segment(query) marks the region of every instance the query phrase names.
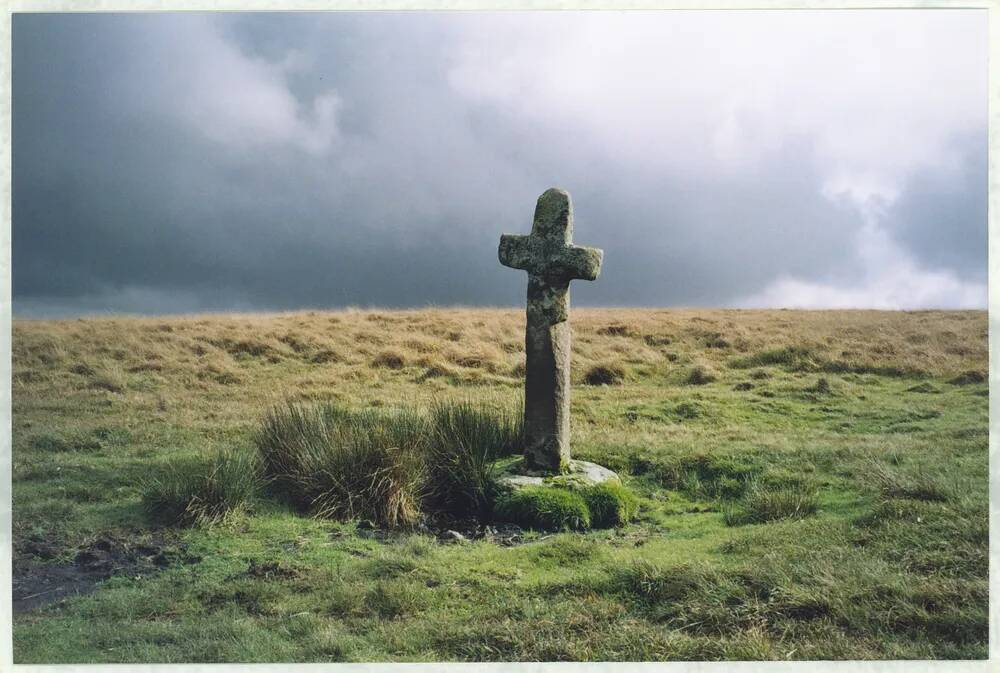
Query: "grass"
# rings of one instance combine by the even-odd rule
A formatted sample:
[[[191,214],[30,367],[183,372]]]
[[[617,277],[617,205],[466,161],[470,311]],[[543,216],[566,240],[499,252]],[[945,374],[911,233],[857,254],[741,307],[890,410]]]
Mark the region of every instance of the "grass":
[[[619,385],[624,381],[625,373],[624,369],[620,366],[615,364],[602,364],[591,367],[584,376],[583,382],[588,385]]]
[[[622,525],[634,518],[638,505],[633,494],[616,482],[589,487],[576,492],[541,487],[504,495],[498,485],[499,461],[522,450],[522,405],[510,408],[483,405],[471,401],[435,400],[427,416],[405,406],[392,411],[352,411],[330,404],[310,407],[290,402],[269,409],[255,438],[256,451],[226,451],[209,461],[183,460],[170,465],[163,475],[144,482],[143,504],[150,515],[172,525],[212,524],[234,512],[245,511],[266,480],[273,494],[320,517],[344,520],[362,519],[390,529],[414,527],[436,512],[493,517],[540,529],[581,529]]]
[[[221,451],[207,459],[185,458],[172,461],[156,475],[143,480],[141,484],[143,508],[154,521],[168,525],[214,524],[250,510],[264,483],[257,454],[244,447]]]
[[[814,349],[808,346],[798,345],[790,345],[777,348],[765,349],[744,357],[737,358],[730,362],[731,366],[737,368],[753,368],[778,365],[794,371],[803,370],[812,370],[818,367]]]
[[[438,507],[460,513],[488,511],[496,494],[496,460],[520,452],[522,435],[523,401],[510,406],[477,404],[469,400],[455,402],[438,400],[433,403],[430,416],[431,433],[427,462],[428,469],[429,499]]]
[[[954,498],[954,490],[950,484],[943,483],[940,474],[932,474],[925,466],[917,466],[916,469],[905,470],[897,468],[879,461],[872,461],[866,477],[875,487],[884,499],[912,499],[928,501],[946,502]],[[899,458],[894,456],[893,462],[901,462]]]
[[[15,577],[25,577],[41,567],[70,568],[76,555],[104,537],[139,541],[166,534],[199,562],[169,562],[154,572],[115,575],[91,592],[14,616],[14,655],[16,663],[828,659],[975,659],[987,656],[988,472],[987,322],[985,312],[574,310],[573,379],[579,385],[590,368],[615,364],[624,373],[619,385],[573,386],[573,456],[616,468],[639,505],[629,524],[579,531],[525,532],[520,544],[506,546],[485,540],[450,545],[421,530],[374,531],[348,513],[317,518],[312,499],[275,480],[242,508],[208,526],[152,521],[143,505],[143,482],[195,464],[201,476],[219,453],[253,445],[267,411],[291,402],[305,415],[330,406],[337,419],[282,417],[276,436],[296,436],[295,423],[306,424],[294,457],[342,426],[363,427],[363,417],[393,418],[401,405],[421,409],[413,425],[429,424],[436,400],[466,400],[474,408],[517,409],[523,384],[523,310],[431,309],[13,322],[13,536]],[[456,411],[447,424],[455,448],[472,436],[513,436],[517,429],[484,432],[474,414]],[[197,478],[180,478],[173,503],[205,502]],[[714,371],[715,381],[689,386],[687,376],[698,366]],[[455,499],[454,512],[472,511],[479,490]],[[318,480],[301,459],[294,473]]]
[[[672,490],[685,492],[691,498],[732,498],[742,495],[748,483],[765,469],[762,461],[743,455],[720,455],[697,452],[692,452],[683,455],[659,459],[650,464],[646,461],[638,461],[633,465],[632,470],[653,475],[661,485]]]
[[[255,439],[272,491],[302,509],[309,510],[317,516],[340,519],[365,519],[389,528],[413,527],[434,509],[462,513],[490,511],[496,491],[496,461],[521,450],[521,406],[486,405],[467,400],[435,400],[426,414],[405,405],[394,410],[351,411],[334,404],[312,405],[290,402],[270,408]]]
[[[330,404],[314,407],[289,403],[270,409],[255,440],[267,475],[272,480],[274,491],[287,500],[322,517],[346,519],[362,518],[390,528],[413,526],[421,519],[421,500],[426,486],[425,461],[429,432],[427,421],[410,410],[388,412],[377,410],[352,411]]]
[[[685,381],[691,385],[703,385],[717,381],[717,375],[710,367],[702,365],[697,365],[690,370]]]
[[[740,499],[724,508],[724,522],[730,526],[763,523],[791,518],[798,519],[815,514],[818,508],[818,494],[814,486],[801,483],[768,485],[757,479],[753,479],[744,488]]]

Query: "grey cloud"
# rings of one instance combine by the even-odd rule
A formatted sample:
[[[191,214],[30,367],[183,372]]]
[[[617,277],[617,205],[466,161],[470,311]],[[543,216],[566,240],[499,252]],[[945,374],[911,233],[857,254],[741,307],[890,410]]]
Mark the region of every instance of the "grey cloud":
[[[903,195],[888,214],[887,223],[896,238],[917,258],[932,268],[947,269],[966,279],[985,281],[987,266],[987,138],[985,129],[981,133],[966,135],[956,139],[954,146],[957,166],[923,170],[910,180]]]
[[[715,176],[664,169],[591,143],[575,129],[545,127],[484,103],[470,103],[449,85],[447,74],[454,55],[447,44],[463,17],[407,14],[171,16],[16,15],[14,20],[13,275],[15,310],[19,315],[100,311],[264,310],[355,305],[520,304],[526,279],[496,262],[498,234],[528,230],[536,196],[552,185],[568,188],[575,198],[577,241],[606,248],[605,270],[598,282],[574,285],[574,303],[595,305],[720,305],[763,288],[780,274],[820,280],[849,276],[856,268],[851,237],[862,224],[856,211],[822,197],[817,153],[810,138],[793,136],[756,164],[756,170]],[[184,116],[183,85],[200,55],[215,53],[198,43],[212,38],[234,48],[249,67],[278,72],[300,111],[309,111],[317,98],[333,91],[341,102],[336,115],[337,138],[327,151],[311,153],[292,143],[242,146],[217,142]],[[975,203],[986,168],[974,162],[958,183],[941,192],[939,176],[927,173],[894,212],[894,231],[921,259],[969,274],[984,274],[985,260],[973,244],[953,241],[952,230],[972,239],[986,232]],[[937,214],[948,213],[948,231]]]

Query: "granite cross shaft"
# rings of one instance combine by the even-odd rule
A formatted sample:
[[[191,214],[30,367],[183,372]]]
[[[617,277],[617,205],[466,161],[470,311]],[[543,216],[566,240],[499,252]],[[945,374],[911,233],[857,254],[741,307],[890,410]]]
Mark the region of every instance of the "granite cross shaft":
[[[502,265],[528,271],[524,429],[524,457],[526,470],[547,474],[558,473],[568,468],[570,457],[570,369],[569,282],[575,279],[595,280],[599,275],[603,254],[601,249],[572,245],[573,215],[569,193],[554,188],[542,193],[537,202],[531,234],[527,236],[506,234],[501,236],[498,254]]]

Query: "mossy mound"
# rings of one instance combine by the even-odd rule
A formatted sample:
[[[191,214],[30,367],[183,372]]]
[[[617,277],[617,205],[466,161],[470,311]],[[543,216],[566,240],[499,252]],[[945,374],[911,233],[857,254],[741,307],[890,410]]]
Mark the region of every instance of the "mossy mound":
[[[547,530],[571,529],[576,530],[589,528],[591,524],[590,512],[585,500],[577,491],[552,487],[538,486],[520,489],[501,496],[496,502],[495,511],[497,518],[532,528]]]
[[[529,486],[509,491],[499,496],[495,504],[494,513],[497,519],[513,522],[526,527],[544,530],[581,530],[591,528],[604,528],[624,525],[634,518],[638,510],[638,501],[633,493],[617,482],[606,482],[597,485],[581,487],[545,486]]]
[[[599,528],[615,527],[623,525],[634,519],[638,511],[638,500],[632,492],[619,483],[615,482],[606,482],[580,490],[580,494],[584,499],[590,512],[591,522],[592,527]]]

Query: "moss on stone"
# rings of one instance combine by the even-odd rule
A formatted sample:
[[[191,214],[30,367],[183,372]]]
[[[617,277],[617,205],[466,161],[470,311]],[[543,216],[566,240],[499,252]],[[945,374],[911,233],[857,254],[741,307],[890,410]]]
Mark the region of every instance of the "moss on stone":
[[[549,485],[524,487],[503,494],[496,501],[494,511],[496,518],[524,526],[543,530],[600,528],[620,526],[634,519],[638,510],[638,501],[634,494],[616,481],[592,485]]]
[[[589,528],[591,523],[590,512],[586,501],[579,492],[567,489],[543,486],[523,488],[500,496],[495,504],[495,513],[498,518],[527,527],[546,530],[573,529],[579,530]]]
[[[592,526],[597,528],[621,526],[632,520],[638,512],[638,500],[633,493],[618,482],[607,482],[585,488],[580,492],[588,506]]]

